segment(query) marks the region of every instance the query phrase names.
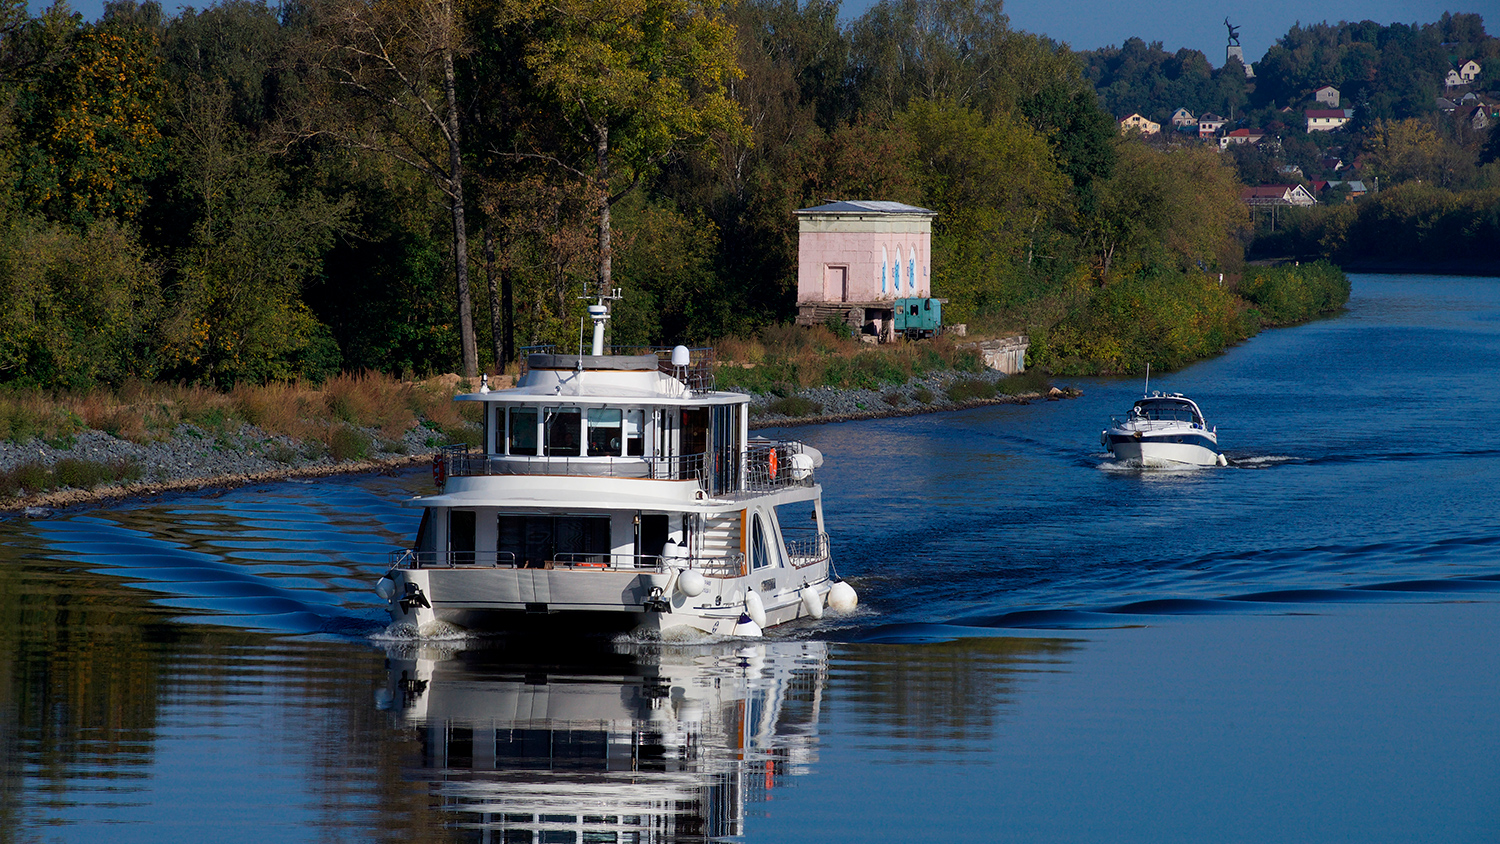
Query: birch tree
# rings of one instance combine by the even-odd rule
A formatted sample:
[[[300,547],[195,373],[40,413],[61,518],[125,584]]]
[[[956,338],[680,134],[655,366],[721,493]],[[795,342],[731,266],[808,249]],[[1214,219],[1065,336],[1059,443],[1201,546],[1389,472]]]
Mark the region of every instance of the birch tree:
[[[303,119],[303,138],[330,137],[349,147],[389,157],[428,176],[441,194],[452,224],[452,254],[463,373],[469,378],[478,375],[477,345],[473,326],[464,191],[465,177],[455,63],[472,48],[463,21],[463,0],[331,0],[317,9],[312,46],[317,90]]]

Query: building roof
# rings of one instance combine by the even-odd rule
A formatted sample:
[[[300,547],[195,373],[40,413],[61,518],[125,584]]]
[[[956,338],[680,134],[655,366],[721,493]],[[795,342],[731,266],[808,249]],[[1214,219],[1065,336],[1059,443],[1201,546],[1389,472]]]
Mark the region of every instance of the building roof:
[[[1350,116],[1347,109],[1309,109],[1304,112],[1306,118],[1311,119],[1348,119]]]
[[[1324,85],[1315,89],[1314,93],[1320,92],[1326,90],[1332,90],[1336,91],[1339,90],[1330,85]]]
[[[796,210],[794,214],[896,214],[909,215],[914,214],[936,216],[936,211],[892,201],[864,200],[838,200],[823,205]]]
[[[1292,185],[1264,185],[1262,186],[1251,186],[1241,189],[1241,199],[1258,198],[1281,198],[1298,186]]]

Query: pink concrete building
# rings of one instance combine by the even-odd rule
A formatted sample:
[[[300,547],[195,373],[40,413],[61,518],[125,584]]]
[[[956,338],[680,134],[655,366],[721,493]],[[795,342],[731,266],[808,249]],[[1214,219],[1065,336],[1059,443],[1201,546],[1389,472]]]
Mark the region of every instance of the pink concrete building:
[[[931,224],[937,212],[891,201],[840,201],[796,211],[799,226],[798,323],[815,324],[837,314],[857,331],[884,336],[889,333],[894,301],[899,298],[926,298],[930,296]]]

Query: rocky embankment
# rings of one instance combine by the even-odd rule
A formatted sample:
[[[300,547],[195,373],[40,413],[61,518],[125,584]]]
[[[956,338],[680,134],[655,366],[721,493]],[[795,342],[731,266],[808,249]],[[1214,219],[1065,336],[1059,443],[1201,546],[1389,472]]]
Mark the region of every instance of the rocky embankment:
[[[20,493],[0,501],[0,511],[16,515],[44,515],[54,509],[213,487],[230,487],[305,477],[394,470],[429,462],[434,449],[442,444],[432,431],[416,426],[397,443],[384,442],[371,431],[372,448],[384,447],[360,459],[337,461],[319,444],[302,443],[245,425],[232,432],[210,432],[184,423],[168,440],[138,444],[94,429],[79,434],[63,448],[32,440],[20,445],[0,441],[0,471],[12,471],[31,463],[54,468],[62,461],[79,460],[102,464],[129,464],[139,468],[139,478],[87,489],[62,488],[42,493]],[[933,373],[902,385],[879,390],[810,388],[785,396],[752,396],[752,428],[824,423],[921,414],[986,405],[1060,399],[1079,395],[1077,390],[1052,388],[1048,392],[955,400],[947,392],[959,380],[996,382],[1005,376],[998,373],[983,374]]]

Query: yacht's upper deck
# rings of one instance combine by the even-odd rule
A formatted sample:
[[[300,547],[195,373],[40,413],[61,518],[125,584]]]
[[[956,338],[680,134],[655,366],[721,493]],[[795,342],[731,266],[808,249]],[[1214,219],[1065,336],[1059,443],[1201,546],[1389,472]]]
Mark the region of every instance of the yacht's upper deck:
[[[703,493],[718,496],[767,491],[791,485],[809,485],[821,455],[798,444],[749,440],[748,395],[714,391],[712,361],[706,356],[685,364],[679,349],[678,364],[655,355],[582,355],[532,354],[517,387],[498,391],[483,390],[456,396],[456,400],[483,403],[481,442],[477,450],[446,448],[437,459],[441,477],[469,477],[489,475],[578,476],[697,482]]]

